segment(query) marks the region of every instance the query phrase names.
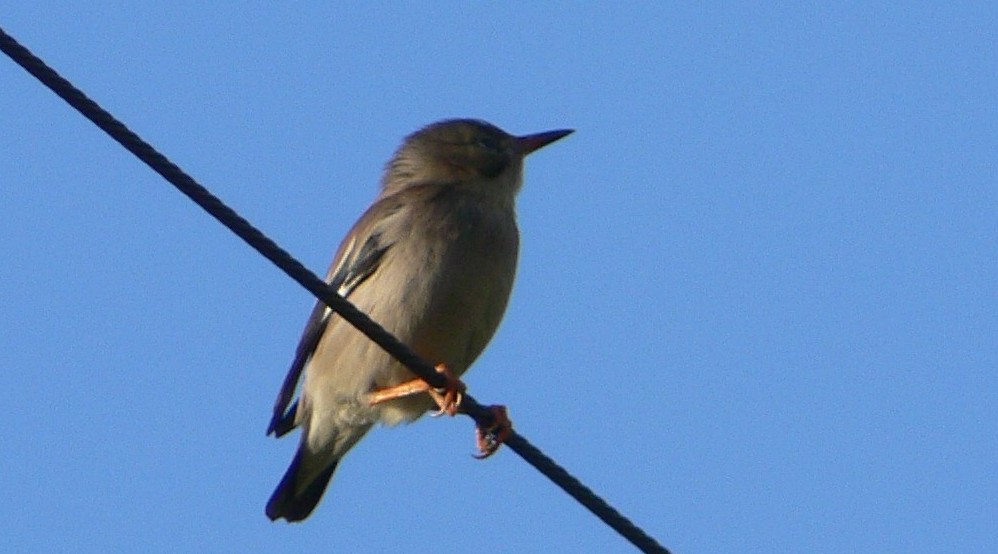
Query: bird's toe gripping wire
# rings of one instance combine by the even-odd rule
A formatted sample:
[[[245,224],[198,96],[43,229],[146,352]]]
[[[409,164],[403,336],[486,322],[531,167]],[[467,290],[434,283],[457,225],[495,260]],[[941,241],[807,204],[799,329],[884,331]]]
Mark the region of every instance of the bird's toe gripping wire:
[[[508,416],[506,407],[502,405],[492,405],[487,408],[492,411],[493,421],[488,427],[484,427],[480,424],[476,424],[476,444],[480,453],[474,456],[477,459],[482,460],[487,458],[494,454],[510,435],[512,431],[512,423]]]
[[[419,393],[428,393],[437,405],[439,410],[430,415],[437,416],[446,415],[455,416],[459,411],[466,386],[450,372],[445,364],[438,364],[435,369],[446,378],[445,386],[437,389],[419,377],[394,386],[377,389],[368,394],[367,398],[370,406]],[[496,405],[488,407],[492,412],[492,422],[485,427],[480,423],[476,424],[476,445],[478,449],[477,459],[484,459],[492,456],[509,436],[512,429],[512,425],[505,406]]]

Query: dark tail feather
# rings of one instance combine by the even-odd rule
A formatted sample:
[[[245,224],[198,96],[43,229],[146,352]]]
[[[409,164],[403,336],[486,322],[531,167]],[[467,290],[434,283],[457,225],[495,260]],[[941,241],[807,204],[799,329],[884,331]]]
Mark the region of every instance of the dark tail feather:
[[[306,489],[296,494],[296,486],[297,476],[303,454],[303,449],[299,448],[288,469],[266,505],[266,514],[272,521],[283,517],[289,522],[295,522],[303,520],[309,516],[321,499],[339,461],[334,462],[308,485]]]

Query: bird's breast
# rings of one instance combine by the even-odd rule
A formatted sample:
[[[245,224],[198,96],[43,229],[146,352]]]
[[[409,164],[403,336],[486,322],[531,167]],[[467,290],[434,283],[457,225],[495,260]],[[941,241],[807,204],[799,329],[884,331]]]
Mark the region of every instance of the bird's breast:
[[[414,251],[399,259],[415,261],[405,288],[400,297],[401,308],[411,315],[411,326],[406,338],[415,351],[432,363],[447,363],[455,374],[463,373],[484,348],[495,332],[505,311],[514,280],[517,259],[518,239],[515,221],[511,213],[486,213],[474,218],[464,217],[458,221],[428,229],[424,237],[427,243],[420,246],[414,241]]]

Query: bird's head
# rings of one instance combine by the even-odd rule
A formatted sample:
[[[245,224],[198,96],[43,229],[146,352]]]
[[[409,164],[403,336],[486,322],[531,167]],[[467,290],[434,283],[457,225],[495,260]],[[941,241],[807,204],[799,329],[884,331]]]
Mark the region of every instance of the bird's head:
[[[387,165],[383,181],[383,193],[395,192],[409,186],[428,183],[445,183],[511,199],[522,185],[522,162],[526,155],[569,134],[573,130],[557,130],[522,136],[514,136],[485,121],[469,119],[453,119],[434,123],[408,136]]]

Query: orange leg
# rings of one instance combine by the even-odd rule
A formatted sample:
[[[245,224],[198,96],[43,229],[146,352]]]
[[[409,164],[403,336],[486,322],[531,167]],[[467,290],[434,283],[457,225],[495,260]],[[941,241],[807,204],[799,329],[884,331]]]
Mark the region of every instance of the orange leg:
[[[413,379],[395,386],[378,389],[368,393],[367,399],[371,406],[415,394],[428,393],[434,400],[440,409],[433,416],[447,414],[453,416],[458,412],[466,386],[449,372],[445,364],[438,364],[435,369],[446,378],[447,382],[444,388],[437,390],[420,378]],[[489,406],[493,414],[493,424],[486,428],[476,424],[476,444],[479,451],[475,458],[484,459],[494,454],[511,433],[513,424],[508,417],[506,407],[499,405]]]
[[[426,392],[431,396],[439,407],[439,411],[432,415],[438,416],[445,413],[452,416],[456,414],[461,402],[463,393],[466,389],[465,385],[450,373],[445,364],[438,364],[435,369],[446,378],[447,382],[443,389],[436,389],[423,380],[418,378],[390,387],[375,390],[368,394],[367,398],[370,404],[374,405],[398,398]]]
[[[473,456],[478,459],[485,459],[495,453],[502,444],[509,436],[512,430],[512,422],[508,417],[506,407],[501,405],[494,405],[489,407],[493,413],[494,421],[493,425],[484,429],[480,426],[476,426],[476,442],[480,454]]]

